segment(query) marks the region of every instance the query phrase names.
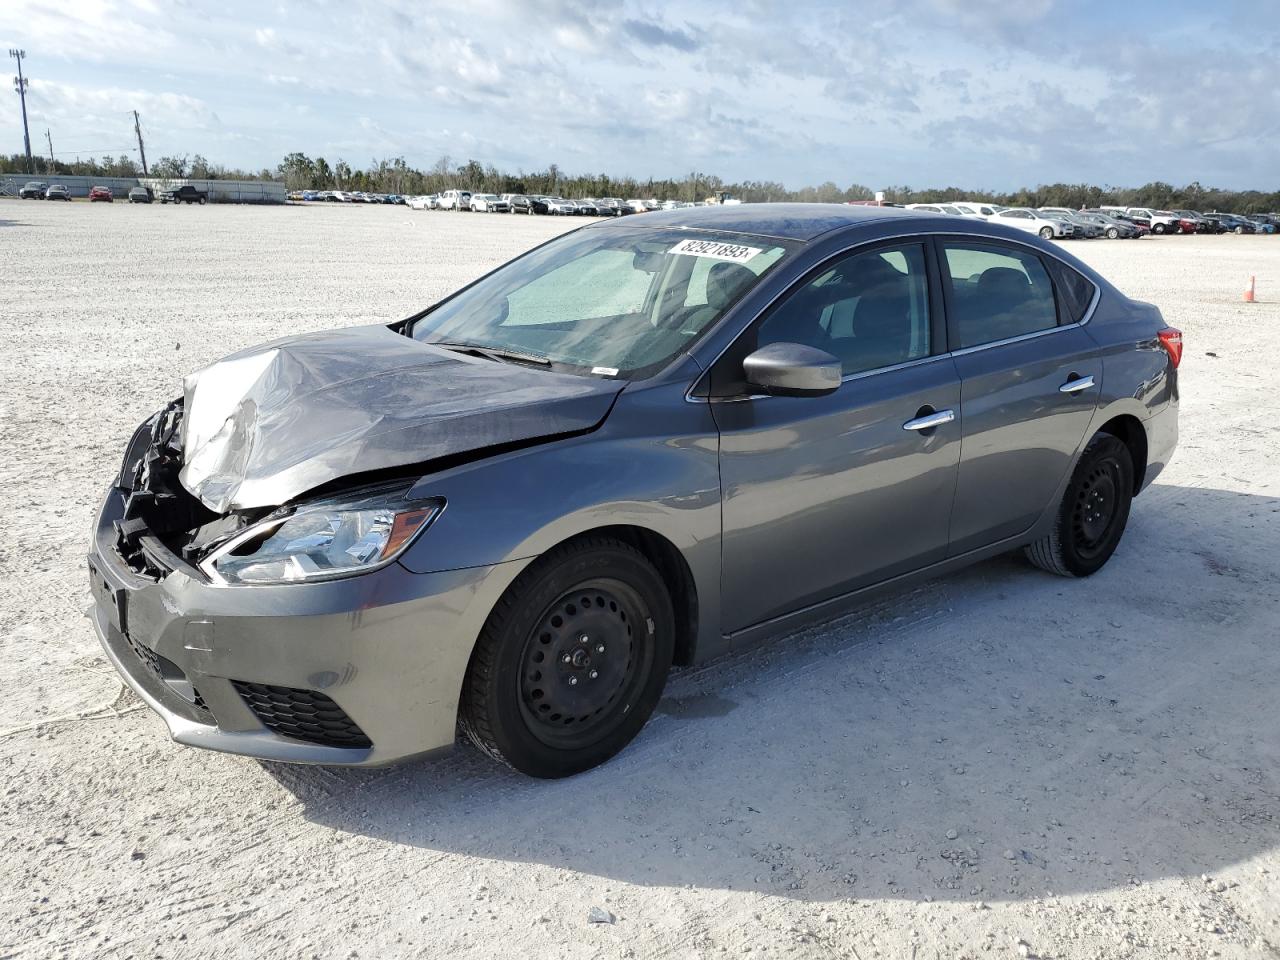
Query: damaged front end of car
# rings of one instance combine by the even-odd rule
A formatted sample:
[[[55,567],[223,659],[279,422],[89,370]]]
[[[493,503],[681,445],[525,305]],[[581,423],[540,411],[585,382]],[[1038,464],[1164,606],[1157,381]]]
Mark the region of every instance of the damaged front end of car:
[[[123,498],[123,514],[114,521],[118,554],[133,572],[152,580],[158,580],[174,570],[199,561],[202,550],[211,542],[232,535],[257,518],[250,513],[218,516],[184,488],[178,478],[183,464],[182,430],[185,400],[179,397],[139,426],[130,441],[115,485]]]
[[[439,499],[409,500],[414,473],[397,481],[350,485],[338,492],[285,505],[216,513],[191,494],[180,480],[184,461],[184,401],[180,397],[140,426],[129,446],[116,486],[124,500],[122,514],[114,523],[117,550],[124,563],[139,576],[158,581],[176,570],[201,574],[214,585],[287,583],[341,578],[372,570],[392,562],[435,518],[445,505]]]

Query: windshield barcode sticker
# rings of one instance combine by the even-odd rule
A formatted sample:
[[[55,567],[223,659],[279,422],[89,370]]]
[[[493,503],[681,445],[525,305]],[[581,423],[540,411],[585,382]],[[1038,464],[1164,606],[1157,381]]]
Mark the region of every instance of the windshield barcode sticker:
[[[695,256],[733,262],[746,262],[762,252],[762,248],[758,248],[737,244],[714,241],[689,239],[681,242],[672,248],[669,253]]]

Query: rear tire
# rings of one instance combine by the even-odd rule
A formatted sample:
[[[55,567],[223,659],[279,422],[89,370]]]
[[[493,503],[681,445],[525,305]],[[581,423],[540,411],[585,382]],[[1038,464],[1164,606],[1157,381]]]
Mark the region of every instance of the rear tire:
[[[611,759],[632,740],[648,720],[661,695],[674,653],[674,614],[668,591],[654,566],[635,548],[610,538],[588,537],[555,548],[524,571],[496,604],[479,637],[463,684],[460,728],[486,754],[528,776],[558,779],[584,771]]]
[[[1061,576],[1072,577],[1090,576],[1104,566],[1119,544],[1127,522],[1134,490],[1134,466],[1127,446],[1115,436],[1099,433],[1091,439],[1077,465],[1065,492],[1050,534],[1024,548],[1025,555],[1036,567]]]

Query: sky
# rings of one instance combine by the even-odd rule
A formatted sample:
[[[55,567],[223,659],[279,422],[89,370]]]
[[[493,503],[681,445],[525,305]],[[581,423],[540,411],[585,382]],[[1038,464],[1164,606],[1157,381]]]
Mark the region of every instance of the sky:
[[[396,155],[424,169],[446,154],[457,164],[471,158],[511,171],[546,169],[664,178],[696,171],[732,180],[774,180],[788,185],[949,186],[999,190],[1063,181],[1125,186],[1155,181],[1276,190],[1280,180],[1280,0],[907,0],[831,3],[718,0],[636,3],[631,0],[258,0],[0,0],[0,46],[24,48],[33,151],[48,154],[47,129],[59,159],[133,151],[132,110],[141,114],[148,159],[185,154],[244,169],[274,168],[291,150],[359,166]],[[0,109],[0,154],[23,150],[19,99],[6,81]]]

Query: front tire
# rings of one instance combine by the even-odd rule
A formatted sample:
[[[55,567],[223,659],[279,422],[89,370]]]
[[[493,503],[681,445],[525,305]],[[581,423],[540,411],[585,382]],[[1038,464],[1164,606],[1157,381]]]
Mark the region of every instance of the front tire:
[[[1152,232],[1158,235],[1163,235],[1166,231],[1167,227],[1163,224],[1158,223],[1153,225]]]
[[[1065,492],[1050,535],[1024,548],[1025,556],[1035,565],[1049,572],[1068,577],[1087,577],[1103,567],[1117,548],[1126,526],[1134,490],[1134,465],[1127,446],[1115,436],[1100,433],[1094,436],[1081,456]]]
[[[1053,239],[1054,235],[1054,231],[1052,227],[1045,226],[1039,232],[1039,236],[1044,239],[1047,240]]]
[[[1119,238],[1119,232],[1118,228],[1112,227],[1107,230],[1106,234],[1108,238],[1113,240]]]
[[[606,762],[624,748],[644,726],[661,695],[674,653],[674,614],[668,590],[654,566],[635,548],[611,538],[587,537],[560,546],[529,566],[499,600],[482,630],[464,681],[460,714],[461,729],[484,753],[528,776],[560,779]]]

